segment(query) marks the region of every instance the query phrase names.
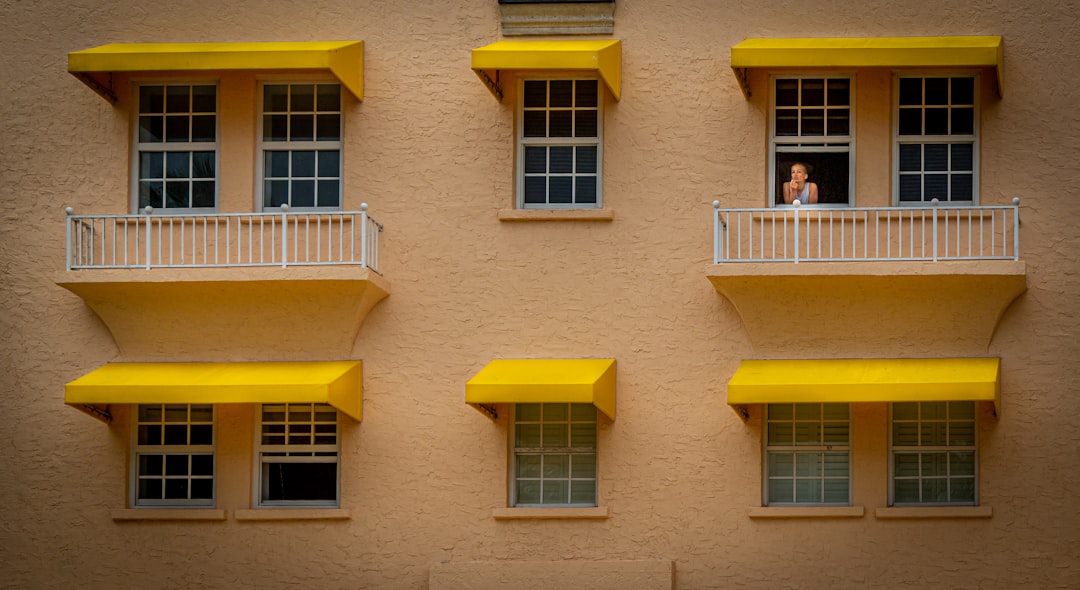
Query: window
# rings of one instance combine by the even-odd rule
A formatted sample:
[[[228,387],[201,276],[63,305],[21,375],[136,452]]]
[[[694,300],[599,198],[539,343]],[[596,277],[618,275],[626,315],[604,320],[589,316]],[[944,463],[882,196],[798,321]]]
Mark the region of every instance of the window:
[[[852,147],[854,132],[852,78],[848,76],[822,77],[779,76],[773,78],[770,145],[770,203],[784,205],[782,184],[790,179],[791,166],[795,163],[803,163],[809,170],[808,181],[818,184],[819,204],[849,204],[853,190],[854,151]]]
[[[975,505],[977,496],[975,402],[910,402],[892,404],[891,437],[891,476],[890,503],[894,505]]]
[[[797,404],[768,404],[767,409],[766,438],[766,461],[765,505],[850,505],[850,405],[841,403],[801,403]]]
[[[287,204],[294,209],[340,209],[342,202],[342,121],[340,83],[265,83],[262,87],[261,148],[262,208],[277,208]]]
[[[935,198],[944,203],[974,203],[976,194],[977,158],[976,106],[977,102],[975,76],[954,77],[899,77],[896,84],[896,147],[895,151],[896,189],[899,205],[927,203]]]
[[[210,209],[216,207],[217,179],[217,87],[212,85],[168,84],[143,84],[138,87],[138,122],[135,140],[136,163],[137,169],[135,190],[137,207],[141,209],[149,206],[159,210],[177,210]]]
[[[256,446],[259,468],[256,485],[259,506],[338,506],[339,466],[338,412],[328,404],[309,404],[265,404],[261,406],[259,438]]]
[[[214,409],[212,405],[140,404],[137,411],[133,460],[133,496],[135,506],[163,506],[172,507],[213,506],[215,499]]]
[[[590,404],[549,403],[545,404],[519,404],[515,405],[512,463],[511,505],[519,507],[597,507],[597,419],[596,408]]]
[[[520,94],[521,116],[520,125],[518,206],[524,208],[599,208],[601,204],[601,146],[600,137],[602,116],[598,79],[551,80],[523,79]]]

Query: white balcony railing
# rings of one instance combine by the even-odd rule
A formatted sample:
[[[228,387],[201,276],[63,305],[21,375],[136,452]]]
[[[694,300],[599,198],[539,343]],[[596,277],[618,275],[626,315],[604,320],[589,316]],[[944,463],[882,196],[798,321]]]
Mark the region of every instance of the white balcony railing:
[[[244,213],[153,215],[149,208],[144,214],[110,215],[76,215],[71,208],[67,209],[66,270],[97,269],[241,267],[248,266],[357,265],[378,272],[379,235],[384,227],[368,216],[366,202],[358,212],[290,212]]]
[[[714,201],[714,263],[739,262],[870,261],[1013,260],[1019,260],[1019,198],[1012,205],[998,206],[947,206],[935,204],[924,207],[815,208],[806,207],[721,209],[719,201]]]

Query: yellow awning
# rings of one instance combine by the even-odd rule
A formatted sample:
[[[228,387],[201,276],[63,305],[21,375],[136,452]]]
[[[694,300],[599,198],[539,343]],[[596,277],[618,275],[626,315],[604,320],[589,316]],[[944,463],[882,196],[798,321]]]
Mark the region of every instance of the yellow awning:
[[[363,41],[278,42],[136,43],[117,43],[69,53],[67,69],[97,91],[114,101],[111,79],[112,72],[149,72],[239,70],[272,71],[328,70],[360,101],[363,97]]]
[[[744,360],[728,384],[728,403],[732,405],[817,402],[983,401],[994,403],[997,410],[1000,396],[999,370],[1000,358],[946,358],[942,359],[840,359],[818,360]]]
[[[590,403],[611,419],[615,419],[616,363],[614,359],[501,359],[492,361],[466,383],[466,402],[479,409],[500,403]]]
[[[111,404],[166,403],[201,404],[250,403],[327,403],[359,421],[362,416],[362,361],[320,361],[316,362],[126,363],[109,363],[65,385],[65,403],[85,409],[98,408],[95,414],[102,415],[101,407]]]
[[[555,71],[588,71],[597,72],[615,99],[619,101],[621,89],[621,40],[562,40],[546,41],[524,40],[503,40],[472,50],[472,68],[500,101],[502,97],[499,72],[503,70],[520,71],[550,70]]]
[[[996,75],[998,93],[1003,95],[1003,42],[1001,36],[943,36],[939,37],[815,38],[759,38],[747,39],[731,48],[731,67],[735,70],[745,94],[749,97],[749,90],[746,84],[745,70],[751,68],[795,68],[872,67],[905,68],[940,67],[957,68],[993,68]]]

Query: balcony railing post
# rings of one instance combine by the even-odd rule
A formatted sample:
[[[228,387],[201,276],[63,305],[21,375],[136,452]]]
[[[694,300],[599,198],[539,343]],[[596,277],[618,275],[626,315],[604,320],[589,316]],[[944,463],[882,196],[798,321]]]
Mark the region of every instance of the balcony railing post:
[[[799,264],[800,229],[799,207],[801,206],[800,200],[796,199],[793,202],[794,210],[793,208],[794,226],[794,263]]]
[[[361,208],[361,268],[368,268],[367,250],[368,248],[368,240],[367,236],[368,228],[368,217],[367,215],[368,203],[361,203],[360,210]]]
[[[722,261],[721,250],[721,245],[720,238],[721,234],[720,223],[720,204],[719,200],[714,200],[712,204],[714,208],[714,264],[718,264]]]
[[[290,206],[286,203],[281,206],[281,264],[282,268],[287,268],[288,264],[287,249],[288,240],[287,233],[287,216]]]
[[[1014,253],[1013,260],[1019,260],[1019,251],[1020,243],[1019,239],[1020,219],[1019,207],[1020,201],[1020,197],[1016,197],[1012,200],[1013,208],[1013,215],[1014,219],[1013,224],[1013,243]]]
[[[72,218],[74,211],[72,207],[68,207],[65,209],[66,219],[66,228],[65,232],[66,238],[66,270],[68,271],[72,270],[73,246],[73,227],[74,221]]]
[[[153,207],[149,205],[143,208],[146,216],[145,247],[145,267],[148,271],[151,267],[151,255],[152,241],[151,237],[152,219]]]
[[[932,198],[931,203],[933,208],[932,215],[932,260],[936,263],[938,260],[938,212],[937,208],[939,204],[939,200],[936,198]]]

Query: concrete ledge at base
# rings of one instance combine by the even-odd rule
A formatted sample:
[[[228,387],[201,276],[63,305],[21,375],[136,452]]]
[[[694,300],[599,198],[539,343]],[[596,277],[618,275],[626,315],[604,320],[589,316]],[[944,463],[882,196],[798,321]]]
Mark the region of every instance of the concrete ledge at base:
[[[946,519],[969,518],[992,518],[992,507],[988,506],[938,506],[934,507],[899,507],[877,508],[874,516],[879,519]]]
[[[233,516],[238,521],[284,521],[307,520],[351,520],[351,510],[339,508],[259,508],[257,509],[241,509],[235,510]]]
[[[771,507],[752,507],[749,511],[749,517],[753,519],[789,519],[810,518],[815,519],[838,518],[862,518],[866,512],[863,506],[819,507]]]
[[[516,590],[537,590],[555,588],[588,588],[592,590],[672,590],[674,586],[674,562],[666,560],[600,560],[525,561],[501,560],[500,561],[444,562],[432,565],[429,575],[429,590],[480,590],[512,588]]]
[[[116,522],[133,521],[164,521],[168,520],[179,521],[225,521],[227,516],[225,509],[196,508],[132,508],[130,509],[120,509],[111,511],[110,516]]]

